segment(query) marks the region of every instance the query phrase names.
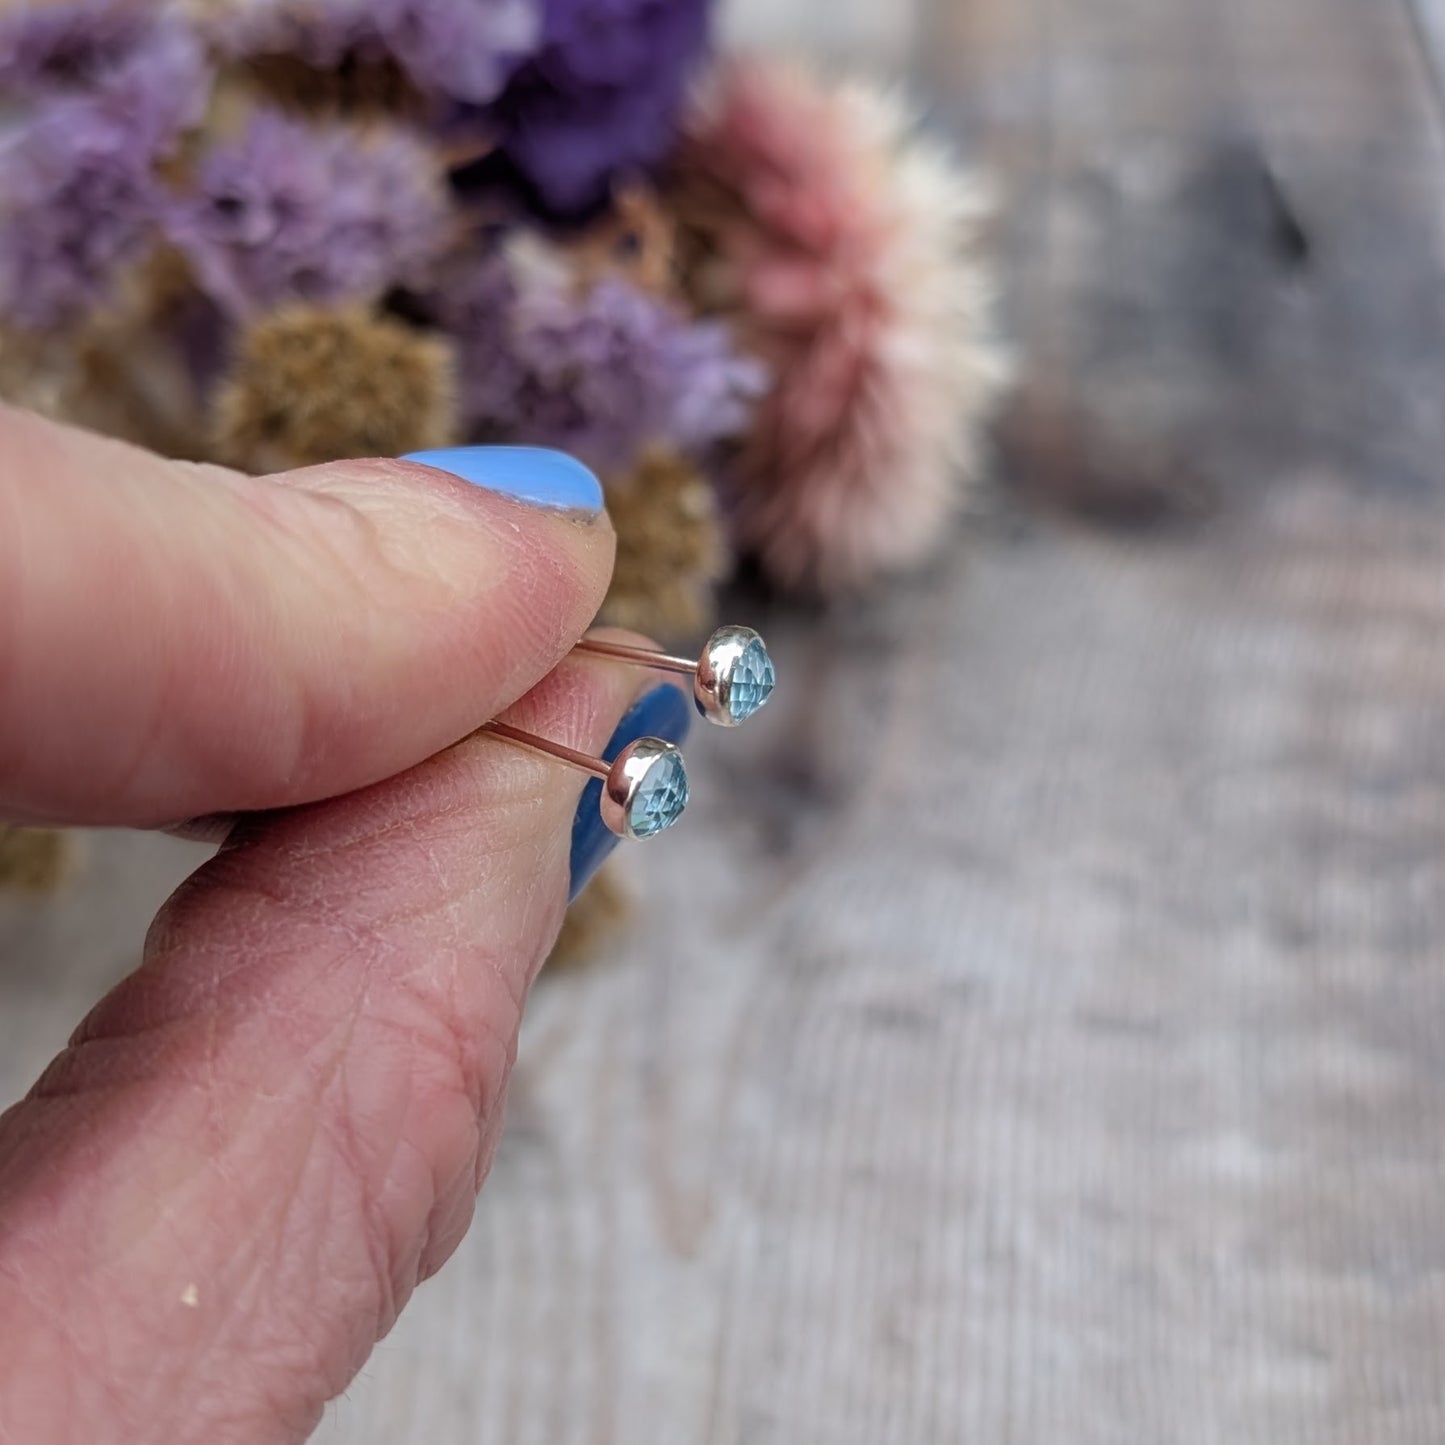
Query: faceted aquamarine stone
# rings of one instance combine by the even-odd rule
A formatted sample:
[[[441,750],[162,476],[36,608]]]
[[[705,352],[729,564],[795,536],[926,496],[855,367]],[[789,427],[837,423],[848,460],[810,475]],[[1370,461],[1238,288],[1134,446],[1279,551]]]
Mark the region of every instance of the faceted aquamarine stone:
[[[682,755],[669,752],[659,757],[648,770],[637,789],[631,805],[629,819],[632,830],[638,838],[650,837],[674,825],[681,817],[689,801],[689,787]]]
[[[759,711],[766,703],[774,690],[776,679],[774,664],[761,640],[753,640],[746,648],[733,669],[727,700],[728,709],[735,723],[742,723]]]

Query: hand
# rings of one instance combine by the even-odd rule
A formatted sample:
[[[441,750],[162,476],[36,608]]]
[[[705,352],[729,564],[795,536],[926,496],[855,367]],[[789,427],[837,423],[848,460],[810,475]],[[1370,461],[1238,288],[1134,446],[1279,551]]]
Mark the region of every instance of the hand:
[[[0,1118],[0,1442],[283,1441],[304,1439],[422,1281],[459,1243],[493,1153],[524,996],[560,925],[569,885],[569,836],[583,777],[490,737],[462,739],[492,715],[598,753],[640,686],[635,672],[565,658],[602,603],[614,548],[608,521],[528,504],[432,468],[393,462],[346,463],[265,481],[173,462],[0,408],[0,819],[157,826],[204,814],[248,813],[218,856],[178,891],[151,928],[142,966],[95,1009],[27,1098]],[[490,464],[504,490],[601,505],[595,483],[565,458],[499,453]],[[488,477],[488,454],[471,452],[459,467]]]

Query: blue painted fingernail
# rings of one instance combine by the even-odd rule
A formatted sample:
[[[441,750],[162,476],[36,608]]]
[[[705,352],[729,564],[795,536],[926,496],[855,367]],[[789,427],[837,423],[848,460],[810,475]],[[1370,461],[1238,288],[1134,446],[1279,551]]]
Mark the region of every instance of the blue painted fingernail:
[[[675,686],[662,685],[647,693],[626,715],[602,755],[605,762],[612,763],[624,748],[644,737],[656,737],[679,746],[685,741],[691,726],[694,710],[688,696]],[[595,875],[620,840],[603,823],[600,811],[602,781],[595,779],[586,785],[574,822],[571,846],[571,898],[575,899]]]
[[[466,447],[414,452],[400,459],[444,471],[469,483],[537,507],[598,515],[604,508],[604,495],[599,481],[589,469],[571,456],[554,450],[524,447]]]

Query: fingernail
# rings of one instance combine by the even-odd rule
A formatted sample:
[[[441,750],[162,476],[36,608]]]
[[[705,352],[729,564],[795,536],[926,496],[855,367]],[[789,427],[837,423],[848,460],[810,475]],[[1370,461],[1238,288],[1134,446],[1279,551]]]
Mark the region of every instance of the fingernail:
[[[679,746],[685,741],[691,726],[693,711],[689,698],[677,687],[662,685],[647,693],[625,716],[603,753],[604,762],[612,763],[624,748],[644,737],[656,737]],[[585,789],[574,822],[571,847],[571,898],[575,899],[595,875],[620,840],[603,823],[600,811],[602,782],[594,778]]]
[[[550,449],[521,447],[467,447],[415,452],[400,459],[442,470],[471,484],[541,508],[582,512],[594,516],[604,509],[604,495],[598,479],[587,467],[567,454]]]

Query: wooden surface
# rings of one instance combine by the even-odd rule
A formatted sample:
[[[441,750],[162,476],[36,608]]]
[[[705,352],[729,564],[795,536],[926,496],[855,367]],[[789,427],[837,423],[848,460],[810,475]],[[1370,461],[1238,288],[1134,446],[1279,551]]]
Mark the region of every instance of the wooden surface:
[[[542,982],[530,1014],[505,1144],[470,1237],[331,1414],[320,1439],[350,1442],[732,1445],[1426,1444],[1445,1433],[1445,505],[1440,484],[1445,446],[1445,154],[1427,8],[1376,0],[962,0],[925,10],[856,0],[861,38],[891,11],[946,124],[969,136],[1004,178],[1008,309],[1022,340],[1026,390],[1004,463],[1023,484],[1077,507],[1153,493],[1162,524],[1130,538],[1062,519],[998,524],[930,582],[851,614],[770,623],[788,689],[748,733],[699,738],[691,825],[634,860],[651,902],[637,930],[590,971]],[[162,841],[108,838],[65,907],[0,906],[0,1096],[19,1092],[93,996],[132,962],[147,914],[194,855]],[[791,8],[739,5],[737,26],[785,34]]]

